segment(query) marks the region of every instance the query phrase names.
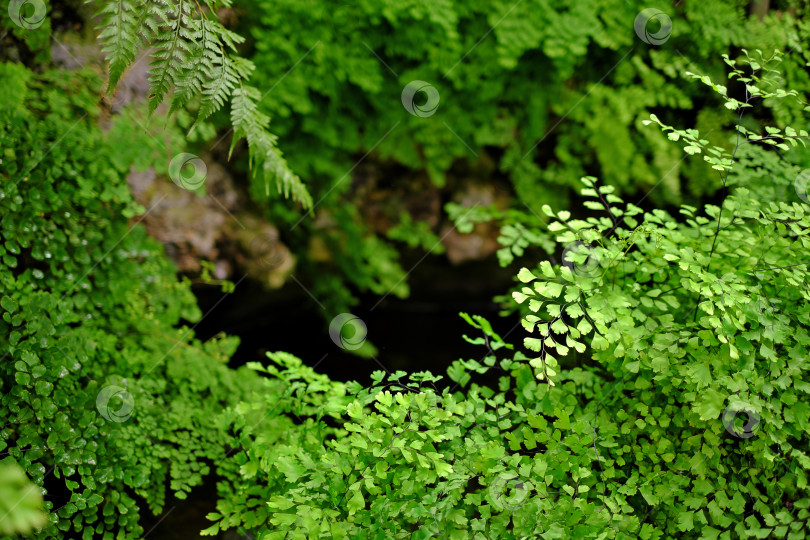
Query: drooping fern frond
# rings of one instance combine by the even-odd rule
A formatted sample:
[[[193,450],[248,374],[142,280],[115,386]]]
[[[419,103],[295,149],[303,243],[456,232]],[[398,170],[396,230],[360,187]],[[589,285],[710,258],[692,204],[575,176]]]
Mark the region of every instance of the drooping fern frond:
[[[261,96],[256,88],[246,86],[233,91],[231,118],[234,129],[234,137],[231,147],[232,151],[237,141],[244,137],[248,140],[251,168],[257,169],[261,168],[264,174],[266,188],[269,192],[270,179],[275,178],[277,189],[287,197],[291,197],[308,209],[312,208],[313,203],[311,197],[302,181],[291,171],[276,144],[276,137],[267,131],[269,118],[258,110],[257,103]]]
[[[149,108],[151,114],[167,99],[171,104],[170,112],[197,103],[197,121],[204,120],[232,100],[232,118],[235,132],[234,143],[244,136],[248,139],[250,166],[255,171],[262,169],[269,196],[269,183],[274,179],[280,193],[299,202],[306,208],[312,208],[312,199],[302,181],[291,171],[276,144],[276,137],[267,131],[269,118],[257,110],[258,90],[243,85],[254,69],[251,62],[233,54],[244,38],[226,28],[210,15],[219,9],[230,5],[230,0],[205,0],[202,4],[194,0],[94,0],[100,3],[101,29],[99,38],[110,65],[109,93],[113,91],[120,78],[141,50],[151,50]]]
[[[109,62],[109,84],[110,92],[114,88],[127,67],[132,63],[139,48],[139,24],[140,14],[146,11],[146,2],[122,0],[110,2],[104,2],[99,13],[103,21],[103,28],[98,37],[102,44],[102,49]]]
[[[225,103],[233,91],[243,79],[247,79],[252,68],[252,64],[240,58],[221,54],[214,66],[211,76],[202,87],[200,110],[200,116],[207,116],[220,109]]]
[[[201,38],[194,43],[189,53],[189,63],[200,67],[196,69],[187,69],[180,73],[177,80],[172,98],[171,111],[177,110],[184,107],[201,94],[203,86],[212,75],[208,65],[220,63],[220,51],[215,41],[211,39],[211,34],[207,30],[206,25],[203,23]]]
[[[151,68],[149,72],[150,86],[149,108],[152,113],[164,100],[171,90],[182,79],[181,74],[192,67],[190,63],[191,57],[190,53],[202,37],[202,22],[192,17],[192,0],[180,0],[176,5],[172,2],[162,5],[168,10],[161,14],[165,16],[158,26],[158,31],[154,38],[154,45],[156,49],[152,54]]]

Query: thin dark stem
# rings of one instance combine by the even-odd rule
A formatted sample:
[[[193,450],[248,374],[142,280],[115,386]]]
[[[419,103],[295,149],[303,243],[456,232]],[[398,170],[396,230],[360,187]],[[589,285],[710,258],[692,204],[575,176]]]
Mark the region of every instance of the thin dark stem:
[[[707,263],[704,271],[708,273],[712,260],[712,258],[716,248],[721,226],[724,204],[727,198],[727,181],[730,168],[733,164],[738,150],[741,145],[740,136],[740,129],[745,108],[740,106],[740,112],[738,118],[736,134],[736,144],[731,157],[731,163],[721,176],[723,190],[722,195],[722,199],[717,220],[717,224],[712,243]],[[699,292],[695,307],[692,321],[696,321],[701,298],[701,294]],[[750,102],[751,98],[746,85],[745,94],[745,103],[746,105]]]

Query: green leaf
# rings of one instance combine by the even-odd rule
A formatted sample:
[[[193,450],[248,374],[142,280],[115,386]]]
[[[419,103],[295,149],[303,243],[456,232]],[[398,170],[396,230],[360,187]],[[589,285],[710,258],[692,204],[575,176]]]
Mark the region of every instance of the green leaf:
[[[11,298],[7,296],[3,296],[0,299],[0,306],[8,312],[13,314],[19,307],[17,303]]]
[[[350,516],[365,508],[365,501],[364,499],[358,483],[356,483],[350,490],[351,495],[348,499],[347,504],[347,509]]]
[[[694,512],[690,511],[683,511],[678,514],[678,529],[682,532],[690,531],[694,529],[694,521],[693,523]]]
[[[693,409],[699,416],[701,420],[710,420],[717,419],[724,407],[727,396],[717,391],[712,388],[708,388],[700,393],[694,404]]]
[[[536,279],[536,278],[529,269],[524,267],[520,269],[518,275],[518,279],[524,283],[528,283]]]
[[[363,407],[360,403],[355,401],[349,404],[347,408],[347,414],[351,417],[357,419],[361,418],[363,415]]]
[[[549,261],[544,260],[540,263],[539,267],[543,275],[547,278],[551,279],[555,279],[556,277],[554,270]]]

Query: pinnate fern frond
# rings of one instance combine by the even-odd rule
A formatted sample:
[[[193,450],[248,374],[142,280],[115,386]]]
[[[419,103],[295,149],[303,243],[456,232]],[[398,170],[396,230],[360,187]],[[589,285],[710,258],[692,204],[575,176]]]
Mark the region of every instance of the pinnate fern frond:
[[[201,20],[200,38],[193,43],[188,55],[188,61],[180,67],[181,70],[177,78],[172,99],[172,111],[183,108],[193,99],[202,95],[203,87],[217,76],[217,71],[224,63],[223,59],[224,53],[220,44],[216,38],[215,24],[207,20]],[[204,107],[201,107],[200,116],[207,117],[211,112],[203,112]]]
[[[243,137],[247,139],[249,148],[251,169],[261,169],[264,175],[266,188],[269,192],[270,181],[275,180],[277,189],[287,197],[291,197],[308,209],[312,208],[313,204],[311,197],[302,181],[290,169],[276,143],[276,137],[267,131],[269,118],[258,110],[257,101],[261,98],[258,90],[252,87],[247,86],[234,90],[233,95],[231,114],[231,119],[234,129],[234,136],[231,148],[231,152],[236,144]]]
[[[244,39],[208,16],[219,8],[231,6],[231,0],[204,0],[201,4],[196,0],[94,0],[100,3],[101,30],[99,38],[110,65],[109,92],[113,91],[116,84],[141,50],[151,48],[149,112],[154,112],[167,98],[171,104],[171,112],[185,107],[194,101],[198,102],[197,122],[204,120],[231,100],[235,142],[245,136],[248,142],[251,168],[262,170],[267,187],[273,179],[280,192],[299,202],[306,208],[312,208],[312,200],[303,183],[290,169],[276,143],[276,137],[267,131],[269,118],[257,110],[258,90],[243,85],[253,70],[253,63],[232,54]]]
[[[151,113],[162,103],[173,87],[181,81],[181,75],[191,60],[190,53],[203,36],[202,23],[191,15],[192,3],[187,0],[180,0],[177,4],[171,3],[165,4],[168,9],[168,16],[158,26],[158,31],[154,38],[155,50],[152,54],[151,68],[149,72],[150,82],[150,97],[149,108]]]
[[[146,2],[127,0],[119,0],[110,2],[104,2],[98,14],[102,20],[102,30],[99,35],[103,51],[109,62],[109,90],[112,91],[128,66],[132,63],[139,48],[139,21],[146,8]]]
[[[221,53],[211,67],[211,75],[202,88],[199,115],[202,117],[206,117],[221,108],[229,98],[234,89],[238,86],[241,80],[237,66],[232,57]]]

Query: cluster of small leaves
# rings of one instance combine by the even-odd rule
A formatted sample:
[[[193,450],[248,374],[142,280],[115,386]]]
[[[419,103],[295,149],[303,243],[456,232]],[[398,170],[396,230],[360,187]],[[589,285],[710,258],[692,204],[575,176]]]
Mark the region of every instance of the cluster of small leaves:
[[[783,56],[778,50],[766,59],[758,49],[752,57],[747,50],[742,49],[744,64],[750,67],[751,73],[747,74],[737,67],[737,61],[724,54],[723,59],[732,69],[728,76],[729,81],[738,81],[744,84],[744,102],[729,96],[727,87],[713,82],[709,76],[686,72],[687,76],[701,81],[723,98],[725,108],[739,113],[741,119],[746,109],[755,106],[751,102],[755,99],[782,99],[788,97],[799,98],[799,93],[795,90],[786,90],[778,87],[773,91],[765,91],[758,86],[763,77],[757,73],[764,71],[764,77],[779,72],[774,66],[778,66],[783,60]],[[734,162],[734,155],[723,148],[718,146],[708,147],[709,141],[700,137],[697,129],[680,130],[664,124],[654,114],[642,124],[647,125],[654,123],[658,124],[664,132],[668,132],[668,138],[673,141],[683,140],[685,153],[692,155],[702,153],[705,149],[704,159],[714,169],[726,174],[731,169]],[[736,131],[749,142],[771,145],[785,152],[801,143],[804,147],[809,134],[803,129],[796,130],[788,125],[783,131],[778,127],[764,126],[765,134],[761,135],[753,132],[738,121]],[[810,106],[805,106],[804,111],[810,111]]]
[[[465,392],[454,392],[468,381],[440,389],[444,379],[425,372],[416,374],[374,372],[370,388],[353,382],[346,385],[316,380],[296,358],[269,356],[287,369],[273,369],[264,398],[235,407],[231,414],[244,448],[224,469],[239,470],[242,477],[225,484],[209,534],[234,526],[264,539],[304,536],[330,538],[382,537],[395,538],[442,536],[494,538],[537,537],[542,533],[560,539],[569,526],[600,528],[620,525],[621,517],[597,512],[602,505],[596,500],[598,479],[591,466],[596,457],[590,424],[570,418],[577,404],[570,394],[550,394],[548,386],[535,383],[521,353],[498,359],[495,353],[513,348],[498,337],[483,317],[464,317],[484,334],[473,341],[487,345],[488,355],[480,362],[459,360],[451,369],[451,373],[481,373],[493,367],[502,373],[498,391],[472,384]],[[257,430],[258,423],[243,421],[250,413],[268,415],[272,423]],[[280,423],[279,410],[289,416],[288,430]],[[278,384],[292,388],[279,399]],[[518,393],[518,403],[506,396]]]
[[[810,366],[806,361],[810,339],[810,293],[806,281],[807,252],[810,247],[810,209],[798,203],[757,201],[743,189],[723,202],[730,215],[720,223],[721,236],[711,257],[715,228],[721,216],[718,206],[707,206],[703,215],[688,207],[681,208],[684,224],[662,211],[644,213],[617,200],[610,215],[617,219],[560,220],[550,225],[561,230],[564,241],[572,234],[587,238],[583,231],[598,231],[602,243],[587,254],[600,260],[595,273],[577,276],[577,265],[555,267],[543,262],[537,271],[521,270],[520,279],[533,285],[513,294],[518,302],[530,302],[530,310],[548,316],[526,315],[523,326],[537,328],[543,338],[526,338],[526,347],[546,353],[534,366],[537,377],[548,376],[548,348],[565,355],[560,335],[587,344],[595,372],[614,384],[611,391],[621,397],[609,420],[594,421],[594,431],[618,430],[619,441],[599,443],[615,461],[604,472],[617,479],[611,490],[640,497],[635,504],[652,528],[639,537],[763,538],[767,536],[805,538],[809,501],[806,497],[810,467],[810,408],[806,404],[810,386]],[[733,421],[739,413],[755,419],[751,434]],[[594,192],[592,179],[585,179],[586,192]]]
[[[563,264],[541,263],[535,270],[521,269],[515,300],[530,307],[523,326],[540,337],[528,337],[524,345],[541,356],[531,359],[500,337],[483,317],[462,315],[483,336],[467,340],[487,348],[481,360],[458,360],[448,370],[453,386],[428,373],[374,373],[371,386],[303,385],[285,412],[296,416],[297,433],[285,434],[283,450],[270,443],[278,429],[244,431],[243,451],[230,467],[241,466],[243,487],[229,489],[247,494],[235,505],[226,497],[213,517],[226,527],[249,529],[261,538],[307,537],[596,538],[634,539],[689,538],[808,538],[810,457],[810,292],[805,275],[810,242],[810,208],[802,201],[765,199],[740,186],[719,205],[682,206],[677,217],[663,210],[646,211],[621,199],[612,188],[585,177],[585,207],[600,214],[582,219],[544,207],[549,231],[564,250]],[[745,154],[751,169],[748,185],[764,183],[759,169],[794,169],[787,161],[761,161],[761,151]],[[278,397],[268,394],[258,405],[259,411],[275,411]],[[559,366],[571,350],[580,354],[580,365]],[[476,376],[496,374],[495,387],[478,385]],[[284,372],[274,371],[269,386],[285,380]],[[345,406],[325,411],[327,402]]]
[[[402,242],[406,244],[411,248],[419,248],[427,253],[432,253],[439,254],[444,253],[445,248],[440,239],[431,229],[427,222],[421,221],[414,221],[410,214],[404,211],[400,214],[398,223],[387,231],[386,235],[389,239]]]
[[[306,366],[297,358],[286,352],[267,353],[268,364],[248,363],[251,369],[270,376],[263,380],[264,386],[253,397],[227,410],[221,417],[219,427],[229,430],[233,436],[229,458],[218,463],[218,473],[226,479],[218,484],[219,500],[216,513],[207,517],[218,522],[204,531],[203,535],[215,535],[221,530],[238,527],[255,529],[265,525],[275,511],[261,499],[271,490],[280,488],[287,478],[297,479],[298,461],[307,451],[316,454],[326,439],[341,431],[329,426],[325,420],[335,421],[340,418],[350,401],[344,384],[336,382]],[[269,485],[265,485],[267,469],[275,470],[279,474]]]
[[[500,247],[497,252],[497,257],[501,267],[506,267],[510,265],[518,258],[523,257],[528,249],[539,248],[549,254],[553,252],[555,244],[548,233],[546,226],[547,221],[534,214],[527,208],[528,212],[517,208],[510,208],[503,210],[498,209],[493,205],[489,207],[474,207],[470,208],[454,203],[448,203],[444,206],[448,217],[460,233],[465,234],[472,232],[476,224],[494,221],[500,225],[500,233],[498,239]]]
[[[353,204],[357,184],[364,185],[358,163],[384,163],[425,173],[437,186],[452,185],[457,166],[493,165],[487,181],[498,174],[508,176],[517,199],[537,213],[544,203],[565,208],[580,176],[598,173],[621,192],[640,191],[661,184],[650,196],[656,202],[678,203],[686,197],[707,195],[713,171],[688,163],[679,166],[680,153],[639,122],[654,108],[669,123],[697,111],[696,127],[721,137],[732,125],[715,121],[713,94],[700,86],[683,84],[683,72],[695,61],[714,73],[726,67],[719,56],[740,46],[789,48],[806,38],[808,30],[780,5],[763,21],[748,17],[744,0],[712,0],[665,11],[673,20],[672,40],[658,49],[641,43],[632,31],[634,18],[648,5],[640,0],[598,0],[580,9],[558,0],[534,0],[424,4],[346,1],[327,4],[314,0],[251,0],[242,3],[241,32],[256,39],[249,57],[256,66],[251,83],[266,92],[259,109],[271,116],[291,167],[303,177],[317,202],[318,220],[303,220],[284,211],[284,204],[273,204],[267,210],[268,218],[308,232],[291,242],[298,254],[313,253],[310,238],[329,248],[321,264],[299,270],[312,276],[306,285],[332,313],[348,309],[355,301],[349,291],[373,292],[368,283],[399,282],[405,273],[398,267],[399,246],[391,244],[367,212],[353,217],[341,207]],[[499,263],[510,264],[532,246],[548,247],[548,236],[527,217],[504,224]],[[442,99],[434,115],[423,119],[409,115],[400,102],[403,87],[416,79],[433,84]],[[784,73],[798,89],[810,88],[801,53],[788,56]],[[389,245],[382,265],[371,264],[363,254],[382,242]],[[385,201],[394,222],[404,205],[396,199]],[[410,173],[385,178],[392,183],[410,182]],[[254,198],[266,201],[265,189],[254,189]]]
[[[312,207],[312,199],[300,179],[291,171],[276,144],[276,138],[266,130],[270,119],[256,110],[257,90],[244,84],[253,70],[253,63],[235,55],[237,45],[245,41],[241,36],[225,28],[216,18],[218,10],[230,8],[231,0],[206,0],[201,3],[190,0],[175,2],[143,0],[96,0],[99,10],[101,30],[99,37],[110,64],[108,92],[112,92],[126,69],[135,62],[138,55],[146,50],[151,59],[149,77],[150,88],[149,107],[151,113],[170,96],[172,111],[196,104],[198,120],[204,120],[217,111],[230,99],[234,124],[234,144],[242,137],[247,137],[252,164],[262,171],[266,191],[273,180],[285,197],[290,196],[307,208]]]
[[[684,110],[700,109],[712,96],[698,87],[681,85],[679,80],[692,61],[699,61],[720,72],[724,66],[719,56],[737,47],[788,49],[806,39],[808,29],[794,18],[806,14],[807,6],[798,6],[793,14],[775,7],[764,21],[748,17],[745,2],[708,1],[664,11],[673,19],[671,40],[661,47],[648,47],[632,33],[634,18],[648,5],[642,1],[604,0],[589,2],[587,8],[573,9],[568,3],[555,0],[496,1],[487,3],[416,4],[345,2],[327,6],[312,0],[249,0],[243,26],[256,38],[254,78],[258,87],[275,87],[261,105],[277,117],[275,130],[285,142],[293,167],[312,179],[314,189],[330,190],[357,157],[370,150],[407,167],[424,169],[438,185],[444,185],[448,171],[458,160],[473,161],[469,147],[479,156],[497,148],[492,155],[501,170],[509,175],[521,201],[535,209],[544,204],[565,205],[568,190],[548,188],[571,186],[588,171],[597,171],[623,191],[654,185],[680,158],[675,152],[649,159],[661,149],[659,143],[638,127],[638,117],[655,107],[664,119],[682,117]],[[434,85],[442,98],[434,117],[414,118],[400,107],[401,89],[416,78]],[[809,82],[799,53],[789,58],[783,76],[795,77],[794,87],[807,88]],[[672,189],[655,194],[656,200],[679,201],[679,169],[666,178]]]
[[[352,538],[360,536],[490,538],[722,538],[805,537],[810,500],[802,496],[804,483],[792,487],[795,476],[784,477],[760,454],[771,445],[764,432],[744,451],[718,418],[702,419],[668,389],[670,374],[637,374],[637,380],[629,383],[577,368],[560,373],[557,387],[537,382],[523,355],[495,334],[484,318],[463,316],[484,335],[471,340],[487,347],[483,359],[454,362],[448,373],[457,385],[442,388],[442,378],[428,374],[374,373],[369,389],[355,383],[341,385],[318,379],[295,358],[270,357],[287,369],[272,368],[263,398],[235,407],[230,414],[244,449],[227,466],[236,477],[224,487],[210,534],[233,526],[263,539],[294,536]],[[492,370],[500,373],[496,390],[470,382],[471,377]],[[802,471],[802,465],[784,463],[776,467]],[[799,441],[794,448],[793,458],[803,460]],[[269,417],[271,424],[260,426],[262,417]]]
[[[201,344],[180,321],[196,321],[201,315],[187,283],[179,281],[158,243],[148,237],[144,227],[129,221],[145,210],[134,203],[125,180],[132,162],[122,158],[121,146],[130,144],[127,131],[114,128],[105,134],[98,128],[100,80],[92,70],[51,71],[36,75],[18,64],[0,64],[1,79],[10,81],[0,111],[0,145],[3,149],[0,177],[0,347],[4,354],[0,367],[0,455],[14,458],[38,487],[53,486],[45,495],[48,523],[33,537],[86,538],[140,537],[139,513],[145,508],[159,513],[169,492],[182,499],[209,472],[211,462],[225,456],[226,434],[211,427],[211,419],[239,398],[258,379],[226,368],[237,341],[221,337]],[[112,385],[127,393],[134,407],[119,423],[104,416],[103,406],[117,412],[122,402],[97,403],[101,389]]]
[[[806,498],[810,465],[810,408],[805,404],[810,388],[810,366],[806,361],[810,339],[810,291],[806,279],[807,252],[810,247],[810,209],[800,201],[764,200],[741,187],[723,201],[721,206],[707,205],[702,213],[689,206],[681,207],[682,223],[661,210],[646,213],[610,194],[610,190],[586,177],[583,195],[592,199],[591,209],[602,206],[606,216],[571,221],[567,212],[559,212],[549,227],[562,245],[575,239],[588,244],[587,257],[598,261],[596,271],[583,275],[543,263],[537,271],[521,270],[518,278],[533,285],[513,294],[518,303],[528,301],[531,312],[545,311],[549,320],[530,314],[523,319],[525,327],[539,326],[543,341],[527,337],[526,346],[532,350],[560,349],[557,336],[571,336],[587,344],[600,373],[620,379],[615,390],[625,392],[626,405],[618,420],[633,419],[632,428],[620,431],[636,441],[628,446],[637,458],[631,464],[647,485],[640,492],[660,533],[667,535],[701,533],[703,537],[805,537],[810,500]],[[706,160],[727,174],[731,155]],[[749,416],[750,433],[733,420],[741,412]],[[701,142],[697,133],[675,132],[693,142]],[[784,129],[783,134],[793,133],[805,138],[801,130]],[[671,437],[673,428],[679,432],[677,443]],[[723,96],[723,87],[712,85]]]

